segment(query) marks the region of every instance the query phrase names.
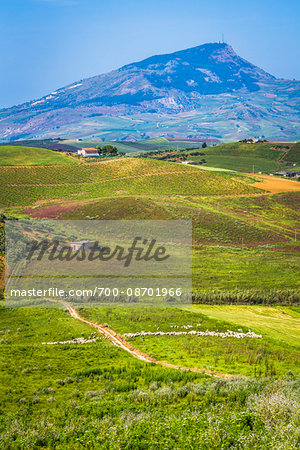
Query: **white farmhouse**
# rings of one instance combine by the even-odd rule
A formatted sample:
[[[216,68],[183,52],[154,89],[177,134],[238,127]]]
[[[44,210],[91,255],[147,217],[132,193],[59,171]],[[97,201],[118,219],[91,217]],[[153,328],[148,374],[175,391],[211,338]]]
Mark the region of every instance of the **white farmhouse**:
[[[94,148],[80,148],[82,149],[78,149],[78,155],[80,155],[84,157],[97,157],[99,156],[99,152],[98,149]]]

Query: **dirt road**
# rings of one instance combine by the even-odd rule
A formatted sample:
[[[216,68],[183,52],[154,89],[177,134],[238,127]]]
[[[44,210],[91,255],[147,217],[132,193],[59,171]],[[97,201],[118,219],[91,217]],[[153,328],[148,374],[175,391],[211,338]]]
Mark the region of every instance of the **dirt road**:
[[[144,362],[158,364],[162,366],[179,370],[186,370],[204,374],[221,378],[226,378],[228,379],[233,377],[233,375],[216,372],[208,370],[187,367],[170,364],[163,361],[158,361],[143,353],[129,344],[128,342],[119,335],[105,325],[100,325],[85,318],[81,316],[71,304],[65,301],[60,302],[64,306],[70,315],[70,316],[87,324],[93,327],[108,340],[111,344],[124,350],[131,354],[134,357]]]
[[[125,350],[131,354],[136,358],[145,362],[153,362],[153,360],[149,357],[143,354],[137,350],[132,348],[127,342],[123,340],[121,336],[117,335],[115,332],[104,325],[100,325],[94,322],[88,320],[79,315],[75,308],[68,303],[69,302],[60,302],[65,306],[69,313],[72,317],[84,322],[97,329],[97,331],[103,335],[114,345]]]

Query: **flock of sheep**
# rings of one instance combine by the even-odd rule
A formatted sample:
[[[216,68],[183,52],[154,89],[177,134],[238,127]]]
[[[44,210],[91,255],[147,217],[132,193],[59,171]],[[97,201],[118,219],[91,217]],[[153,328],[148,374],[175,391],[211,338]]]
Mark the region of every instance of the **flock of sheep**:
[[[186,335],[205,336],[209,336],[225,338],[236,338],[240,339],[247,338],[262,338],[262,335],[256,334],[250,330],[246,333],[240,331],[236,332],[229,330],[225,332],[221,332],[211,331],[208,330],[204,331],[190,330],[192,331],[169,331],[165,332],[161,331],[157,331],[153,332],[149,331],[143,331],[135,333],[127,333],[123,334],[123,337],[129,338],[151,336],[161,336],[166,335],[175,336]],[[185,326],[184,328],[188,327]]]

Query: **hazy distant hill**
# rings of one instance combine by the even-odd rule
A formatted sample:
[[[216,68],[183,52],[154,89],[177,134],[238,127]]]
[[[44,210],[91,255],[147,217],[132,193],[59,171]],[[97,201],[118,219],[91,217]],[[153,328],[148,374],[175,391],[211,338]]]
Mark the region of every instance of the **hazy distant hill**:
[[[86,137],[99,136],[108,139],[137,139],[157,136],[182,137],[213,137],[227,139],[235,139],[250,136],[264,136],[269,139],[296,140],[300,138],[299,119],[299,100],[300,82],[278,79],[238,56],[230,46],[224,43],[211,43],[170,54],[153,56],[140,62],[130,64],[111,72],[83,80],[58,90],[40,99],[0,111],[0,139],[7,140],[19,138],[46,137]]]

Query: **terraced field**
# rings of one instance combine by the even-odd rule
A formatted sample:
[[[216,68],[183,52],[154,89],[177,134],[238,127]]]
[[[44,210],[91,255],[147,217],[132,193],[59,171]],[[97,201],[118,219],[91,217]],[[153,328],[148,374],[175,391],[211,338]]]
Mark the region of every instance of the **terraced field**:
[[[201,194],[206,195],[250,194],[262,191],[250,185],[253,181],[248,177],[244,177],[237,174],[233,176],[228,172],[214,173],[180,165],[161,161],[126,158],[112,161],[96,163],[91,165],[77,164],[67,166],[45,167],[1,167],[0,174],[3,184],[0,201],[0,206],[12,206],[29,205],[39,200],[73,198],[86,198],[110,196],[118,196],[122,194],[142,195],[191,194],[197,195]]]

